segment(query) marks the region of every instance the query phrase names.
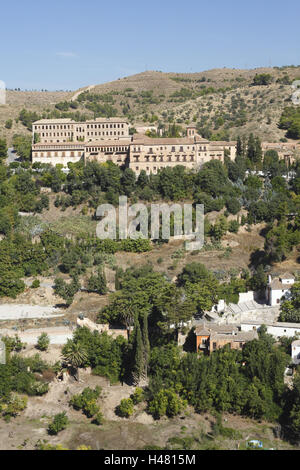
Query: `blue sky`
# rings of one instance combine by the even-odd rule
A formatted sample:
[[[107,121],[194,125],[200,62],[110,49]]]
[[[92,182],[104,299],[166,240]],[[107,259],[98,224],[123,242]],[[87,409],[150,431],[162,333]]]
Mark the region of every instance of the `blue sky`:
[[[101,83],[147,70],[160,70],[166,72],[197,72],[213,68],[231,67],[240,68],[294,64],[300,64],[299,30],[300,0],[208,0],[154,0],[150,1],[140,0],[65,0],[45,2],[34,0],[12,0],[1,4],[0,53],[0,79],[5,81],[8,88],[39,89],[74,89],[91,84]]]

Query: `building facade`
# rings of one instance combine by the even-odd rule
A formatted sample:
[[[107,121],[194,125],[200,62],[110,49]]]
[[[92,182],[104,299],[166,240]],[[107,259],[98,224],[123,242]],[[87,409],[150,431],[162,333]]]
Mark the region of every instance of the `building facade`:
[[[292,338],[296,336],[300,336],[300,323],[275,322],[270,322],[256,321],[252,320],[254,321],[242,322],[240,326],[242,332],[258,331],[263,323],[267,329],[267,333],[273,336],[277,339],[281,337],[285,337]]]
[[[295,282],[294,276],[289,273],[285,273],[278,278],[271,279],[273,277],[269,276],[268,284],[266,290],[266,298],[268,305],[272,306],[276,306],[280,305],[282,299],[285,295],[289,293],[292,286]]]
[[[210,354],[215,351],[227,345],[229,345],[231,349],[242,349],[247,342],[258,338],[257,330],[242,331],[235,325],[225,325],[211,324],[209,325],[205,324],[200,326],[196,327],[195,331],[196,339],[196,351],[206,354]]]
[[[300,364],[300,340],[295,340],[297,341],[292,342],[291,348],[291,352],[292,360],[293,364],[298,365]]]
[[[94,120],[83,122],[77,122],[67,119],[44,119],[33,123],[32,162],[47,163],[54,165],[59,164],[66,166],[70,163],[75,163],[82,159],[87,162],[94,161],[101,163],[111,161],[118,165],[129,167],[138,175],[143,169],[148,175],[153,174],[164,168],[182,165],[190,169],[198,169],[205,163],[214,159],[224,162],[225,148],[233,161],[235,157],[235,143],[225,142],[211,142],[198,135],[195,126],[188,126],[187,131],[187,136],[182,138],[151,138],[141,134],[129,135],[129,125],[127,121],[120,118],[98,118]]]
[[[70,119],[43,119],[33,123],[32,158],[33,162],[49,163],[53,165],[74,163],[80,160],[104,162],[110,160],[119,165],[125,165],[133,170],[138,175],[143,169],[148,174],[156,174],[160,169],[182,165],[190,169],[199,169],[205,162],[216,159],[223,162],[226,154],[233,161],[236,156],[236,141],[229,142],[223,141],[212,142],[199,136],[195,125],[189,125],[186,130],[186,137],[180,138],[151,138],[141,134],[130,136],[129,131],[129,123],[121,118],[116,117],[112,118],[99,118],[82,122],[77,122]],[[263,152],[273,149],[277,151],[280,158],[285,160],[287,164],[295,161],[295,155],[300,154],[300,146],[293,143],[262,143]],[[139,130],[144,131],[145,126]]]
[[[126,138],[129,136],[129,126],[128,122],[119,118],[96,118],[98,119],[82,122],[78,122],[68,119],[45,119],[34,122],[32,126],[33,134],[33,143],[47,144],[51,144],[75,142],[83,142],[103,140],[112,140]]]

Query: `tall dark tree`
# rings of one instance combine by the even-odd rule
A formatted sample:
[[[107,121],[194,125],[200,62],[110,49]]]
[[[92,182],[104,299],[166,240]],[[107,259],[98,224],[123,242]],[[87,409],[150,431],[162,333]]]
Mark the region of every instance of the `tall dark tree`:
[[[243,156],[243,146],[242,141],[240,137],[240,136],[237,137],[236,154],[238,156]]]
[[[145,378],[147,378],[148,374],[148,368],[150,357],[150,346],[148,328],[148,316],[147,312],[144,313],[143,324],[143,343],[144,363],[144,370]]]
[[[135,317],[135,324],[134,331],[132,336],[133,354],[133,361],[132,376],[134,384],[138,385],[145,376],[145,365],[144,352],[144,348],[141,330],[139,319],[137,314]]]

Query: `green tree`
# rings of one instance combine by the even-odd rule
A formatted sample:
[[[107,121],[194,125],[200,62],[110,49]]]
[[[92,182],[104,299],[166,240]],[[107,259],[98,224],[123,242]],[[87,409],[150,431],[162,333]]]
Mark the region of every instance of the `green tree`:
[[[7,147],[6,140],[4,139],[0,139],[0,161],[6,159],[7,157]]]
[[[280,312],[279,321],[286,322],[291,322],[300,323],[300,282],[297,282],[291,287],[290,292],[289,299],[283,302],[280,307]]]
[[[87,350],[82,344],[74,342],[73,340],[68,339],[66,344],[62,350],[62,357],[64,361],[67,365],[77,373],[78,368],[82,366],[87,362],[88,358]]]
[[[166,332],[174,332],[176,340],[177,339],[179,331],[183,327],[185,323],[191,320],[196,310],[195,304],[190,297],[187,297],[184,290],[174,285],[167,285],[158,296],[155,302],[156,307],[161,311],[161,320],[158,325]]]
[[[132,342],[133,354],[133,362],[132,373],[133,381],[135,385],[139,384],[141,380],[145,378],[145,370],[146,368],[145,363],[144,346],[142,336],[139,320],[137,314],[135,320],[135,325],[133,333],[131,338]]]
[[[93,275],[89,278],[88,283],[88,289],[89,291],[98,293],[100,295],[105,295],[107,292],[107,287],[105,274],[102,268],[100,267],[97,272],[97,275]]]

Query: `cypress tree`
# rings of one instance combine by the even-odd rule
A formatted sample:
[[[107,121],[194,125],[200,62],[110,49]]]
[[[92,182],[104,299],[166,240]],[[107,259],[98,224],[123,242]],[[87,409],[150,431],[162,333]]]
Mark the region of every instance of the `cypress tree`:
[[[262,151],[261,142],[258,136],[255,140],[255,153],[254,162],[257,164],[261,164],[262,160]]]
[[[243,147],[242,142],[240,136],[237,137],[236,154],[238,156],[243,156]]]
[[[144,370],[145,378],[147,378],[148,372],[148,367],[150,355],[150,346],[148,330],[148,316],[147,312],[145,312],[143,320],[143,343],[144,363]]]
[[[254,163],[255,161],[256,147],[256,143],[253,134],[251,133],[249,137],[248,144],[247,154],[247,158],[249,159],[251,163]]]
[[[144,375],[144,350],[142,336],[139,319],[136,314],[135,321],[134,335],[133,344],[133,366],[132,375],[134,384],[136,385],[140,382]]]

